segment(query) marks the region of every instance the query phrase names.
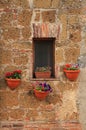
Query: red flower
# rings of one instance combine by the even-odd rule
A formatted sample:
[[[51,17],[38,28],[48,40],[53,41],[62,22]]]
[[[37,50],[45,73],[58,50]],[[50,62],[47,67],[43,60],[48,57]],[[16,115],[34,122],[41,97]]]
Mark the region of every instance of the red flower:
[[[20,70],[15,70],[14,73],[19,73],[20,75],[22,71]]]
[[[8,72],[4,75],[7,77],[13,76],[12,75],[13,73],[12,72]]]
[[[70,68],[71,66],[71,64],[66,64],[65,66],[66,68]]]
[[[19,70],[16,70],[12,72],[7,72],[5,75],[6,78],[19,79],[21,79],[21,72],[23,71]]]

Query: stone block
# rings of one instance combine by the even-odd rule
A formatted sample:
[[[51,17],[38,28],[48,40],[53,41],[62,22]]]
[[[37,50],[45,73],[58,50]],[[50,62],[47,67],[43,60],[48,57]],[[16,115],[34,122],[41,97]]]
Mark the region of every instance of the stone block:
[[[10,111],[9,114],[10,118],[16,120],[17,119],[18,120],[19,119],[20,120],[24,118],[24,110],[20,109],[14,109]]]
[[[81,13],[81,1],[79,0],[75,1],[77,0],[71,0],[67,1],[66,0],[62,1],[62,5],[61,3],[62,6],[63,12],[65,8],[67,14],[75,14],[76,15]],[[78,4],[77,5],[77,3],[78,3]]]
[[[54,121],[55,117],[54,119],[55,116],[55,113],[53,111],[51,114],[51,111],[41,111],[33,110],[29,110],[29,113],[28,111],[27,116],[28,120],[30,117],[30,120],[41,121]]]
[[[35,20],[36,21],[40,21],[40,13],[36,13]]]
[[[63,93],[62,105],[59,107],[58,112],[59,113],[58,118],[61,120],[77,120],[78,119],[78,115],[76,105],[76,91],[74,90],[75,91],[71,90],[68,90]],[[74,113],[76,114],[73,114]]]
[[[11,57],[12,57],[11,51],[7,50],[2,50],[1,53],[2,51],[1,56],[1,60],[0,58],[1,64],[10,64],[12,61]]]
[[[14,42],[12,45],[13,51],[14,49],[17,53],[18,52],[26,54],[24,53],[29,51],[27,50],[32,50],[32,44],[29,42],[28,41],[26,42],[20,41],[22,42]],[[6,45],[5,44],[5,46],[6,46]]]
[[[26,10],[21,11],[23,12],[19,12],[18,17],[18,24],[24,26],[29,26],[31,22],[32,15],[32,11]]]
[[[0,111],[0,119],[1,121],[6,120],[10,119],[9,118],[9,114],[8,111],[7,111],[3,110],[5,111]]]
[[[63,58],[64,53],[63,55],[63,49],[61,48],[60,50],[60,48],[56,50],[56,55],[55,53],[56,56],[55,61],[59,63],[64,62],[64,56]]]
[[[1,27],[6,27],[11,26],[11,23],[13,19],[13,16],[11,12],[7,13],[3,13],[1,16]]]
[[[10,27],[8,28],[3,29],[3,33],[2,33],[5,40],[18,40],[20,36],[20,30],[17,28],[12,27],[11,29]]]
[[[9,6],[10,6],[10,0],[0,0],[0,8],[5,8]]]
[[[77,62],[77,60],[80,54],[80,48],[73,48],[75,47],[71,48],[70,47],[68,48],[67,48],[64,50],[65,54],[65,61],[68,62]]]
[[[52,23],[56,21],[55,20],[56,11],[45,11],[43,12],[42,13],[42,18],[43,22],[48,22]]]
[[[77,24],[79,19],[78,20],[78,16],[76,15],[72,15],[74,16],[69,16],[68,20],[68,24],[73,25],[73,24]]]
[[[62,30],[60,34],[60,41],[65,41],[67,38],[67,15],[66,14],[62,14],[58,16],[60,17],[59,18],[62,25]]]
[[[23,38],[26,40],[30,38],[31,34],[31,28],[24,28],[22,31]]]
[[[6,66],[3,72],[4,72],[4,74],[9,71],[13,71],[14,70],[19,69],[19,66],[18,68],[15,66],[13,65],[15,64],[11,65],[10,64]]]
[[[16,1],[18,0],[13,0],[13,4],[17,7],[21,7],[21,8],[25,9],[29,8],[29,1],[27,0],[20,0]]]
[[[60,5],[60,0],[52,0],[52,8],[58,8]]]
[[[9,91],[10,92],[0,92],[0,107],[1,109],[10,108],[20,105],[18,103],[18,93],[17,92],[13,92]]]
[[[32,88],[31,87],[31,90],[27,89],[29,90],[25,93],[21,93],[20,97],[19,98],[19,103],[22,109],[23,108],[29,108],[36,109],[38,109],[36,108],[40,106],[40,102],[38,100],[38,103],[36,97],[34,97],[34,95],[32,91],[31,92]],[[35,108],[34,107],[35,105]]]
[[[42,1],[36,0],[34,0],[34,7],[37,8],[50,8],[51,6],[51,2],[52,1],[48,0],[45,2],[45,0],[40,0]]]
[[[71,8],[73,9],[69,9],[68,8],[67,13],[73,15],[77,15],[81,14],[81,9],[79,8]]]
[[[27,65],[28,61],[28,57],[26,56],[21,56],[19,57],[15,57],[14,60],[14,64],[19,65]]]
[[[80,25],[72,25],[71,27],[70,25],[69,33],[69,37],[72,41],[76,43],[81,41],[81,29]]]

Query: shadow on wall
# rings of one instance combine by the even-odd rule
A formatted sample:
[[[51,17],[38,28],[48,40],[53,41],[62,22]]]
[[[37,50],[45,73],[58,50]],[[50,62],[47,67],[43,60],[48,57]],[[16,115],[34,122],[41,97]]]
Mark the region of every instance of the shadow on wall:
[[[80,66],[80,68],[85,68],[86,66],[86,53],[85,53],[79,57],[77,63],[78,61],[78,63]]]
[[[78,95],[77,99],[79,111],[79,118],[82,125],[83,130],[86,130],[86,54],[84,54],[80,56],[78,60],[78,62],[80,66],[81,70],[80,75],[80,80],[79,85],[78,94],[77,97]]]

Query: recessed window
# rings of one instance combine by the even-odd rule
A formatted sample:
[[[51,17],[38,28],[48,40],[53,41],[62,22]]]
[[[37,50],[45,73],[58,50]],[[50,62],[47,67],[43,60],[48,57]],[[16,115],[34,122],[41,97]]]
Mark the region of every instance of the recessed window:
[[[51,67],[51,77],[54,78],[55,76],[55,38],[33,38],[33,55],[34,53],[33,58],[33,78],[35,78],[35,73],[34,75],[36,67],[49,66]]]

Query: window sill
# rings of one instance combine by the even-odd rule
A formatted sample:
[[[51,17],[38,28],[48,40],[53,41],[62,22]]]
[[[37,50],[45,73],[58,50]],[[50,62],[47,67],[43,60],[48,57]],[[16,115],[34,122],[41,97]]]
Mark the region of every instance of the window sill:
[[[57,78],[32,78],[29,80],[34,81],[59,81],[61,79]]]

